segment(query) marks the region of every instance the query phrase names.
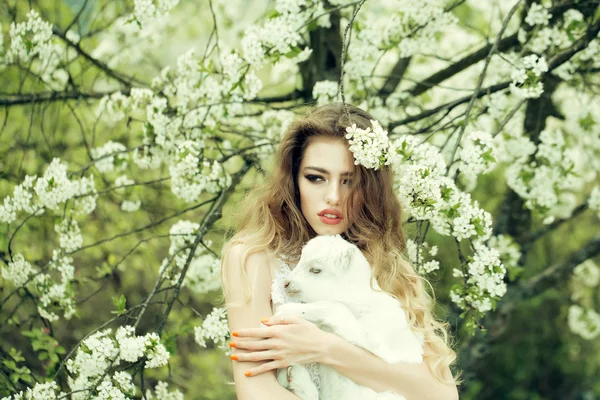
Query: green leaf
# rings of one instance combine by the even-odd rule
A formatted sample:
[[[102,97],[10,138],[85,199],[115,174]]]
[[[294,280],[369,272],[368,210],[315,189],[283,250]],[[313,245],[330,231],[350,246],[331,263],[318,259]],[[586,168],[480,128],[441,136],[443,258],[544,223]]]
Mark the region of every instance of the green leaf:
[[[113,301],[113,303],[116,309],[115,311],[111,311],[112,314],[121,315],[125,313],[126,309],[126,300],[125,296],[122,294],[118,297],[112,297]]]
[[[491,150],[489,150],[482,154],[482,156],[483,160],[489,162],[496,162],[496,160],[491,154]]]

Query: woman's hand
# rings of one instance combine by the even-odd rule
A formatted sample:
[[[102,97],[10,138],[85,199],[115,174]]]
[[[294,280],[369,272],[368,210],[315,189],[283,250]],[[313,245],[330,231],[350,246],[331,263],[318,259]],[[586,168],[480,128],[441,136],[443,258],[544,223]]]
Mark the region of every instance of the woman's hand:
[[[236,349],[246,350],[249,352],[237,352],[231,355],[231,359],[238,362],[251,361],[256,362],[264,361],[261,365],[246,371],[245,376],[255,376],[271,370],[287,367],[292,364],[304,364],[318,362],[322,360],[325,353],[326,341],[328,334],[320,329],[316,325],[297,316],[284,316],[278,315],[261,321],[266,327],[243,329],[232,332],[233,337],[230,346]]]

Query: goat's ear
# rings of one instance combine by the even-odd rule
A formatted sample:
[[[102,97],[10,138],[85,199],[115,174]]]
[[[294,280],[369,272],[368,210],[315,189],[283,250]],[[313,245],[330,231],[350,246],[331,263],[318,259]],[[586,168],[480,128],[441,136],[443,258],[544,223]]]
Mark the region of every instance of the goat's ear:
[[[347,249],[343,250],[342,255],[340,259],[341,263],[341,266],[345,269],[350,265],[353,257],[355,253],[358,249],[354,247],[348,247]]]

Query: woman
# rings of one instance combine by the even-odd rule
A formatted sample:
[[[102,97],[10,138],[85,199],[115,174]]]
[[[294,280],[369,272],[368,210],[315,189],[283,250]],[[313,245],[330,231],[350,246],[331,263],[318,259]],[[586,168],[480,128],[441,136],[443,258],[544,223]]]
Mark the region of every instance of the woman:
[[[362,129],[370,127],[372,116],[358,108],[336,104],[316,108],[304,118],[292,123],[283,138],[275,158],[275,169],[267,183],[253,191],[246,199],[238,222],[237,233],[223,248],[223,285],[232,337],[234,377],[238,399],[299,399],[276,381],[276,370],[292,364],[326,363],[359,384],[380,391],[391,390],[409,399],[458,399],[456,383],[448,366],[455,360],[455,354],[448,346],[447,326],[433,319],[430,298],[423,287],[423,281],[402,255],[405,245],[399,201],[393,191],[393,174],[390,167],[372,168],[356,165],[345,136],[346,128],[353,124]],[[359,247],[369,261],[380,287],[401,301],[414,331],[425,335],[424,362],[420,364],[390,364],[333,334],[322,331],[315,325],[298,317],[271,317],[281,299],[282,277],[299,258],[303,244],[316,235],[332,235],[338,234]],[[313,378],[318,385],[318,374],[312,373]]]

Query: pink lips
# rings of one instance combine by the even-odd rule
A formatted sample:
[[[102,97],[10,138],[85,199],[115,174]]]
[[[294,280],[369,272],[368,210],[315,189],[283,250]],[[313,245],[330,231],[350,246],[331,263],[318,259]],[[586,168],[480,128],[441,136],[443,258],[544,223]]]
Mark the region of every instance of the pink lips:
[[[319,216],[319,217],[323,223],[331,225],[335,225],[340,223],[343,220],[340,218],[330,218],[323,216]]]
[[[340,211],[333,209],[325,209],[318,213],[319,217],[323,223],[331,225],[335,225],[340,223],[343,220],[342,215]],[[337,216],[339,218],[330,218],[323,215],[325,214],[329,214]]]

